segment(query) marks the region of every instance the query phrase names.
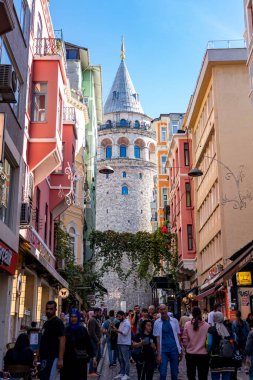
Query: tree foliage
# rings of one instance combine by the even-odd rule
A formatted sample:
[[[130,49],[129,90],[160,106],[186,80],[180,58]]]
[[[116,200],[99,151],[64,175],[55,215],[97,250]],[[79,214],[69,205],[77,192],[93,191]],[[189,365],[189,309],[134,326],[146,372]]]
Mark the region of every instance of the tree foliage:
[[[93,260],[86,262],[82,265],[77,265],[75,262],[75,258],[73,252],[71,243],[70,236],[60,221],[55,224],[55,237],[56,243],[55,250],[55,254],[58,259],[64,259],[64,269],[61,274],[65,278],[69,285],[70,295],[67,300],[71,305],[75,304],[76,300],[77,293],[82,300],[85,308],[88,304],[87,298],[88,294],[93,294],[96,287],[95,285],[101,285],[100,275],[94,271],[95,266]],[[99,288],[98,291],[99,294]]]
[[[175,271],[177,264],[176,236],[170,233],[166,227],[157,229],[154,233],[144,232],[137,232],[136,234],[128,233],[121,233],[109,230],[104,232],[98,231],[92,231],[89,237],[90,242],[93,249],[95,262],[99,263],[101,276],[107,272],[113,271],[117,273],[120,279],[125,281],[131,273],[137,273],[138,280],[148,280],[162,271],[166,275],[170,275],[170,277],[175,278]],[[127,258],[129,264],[127,270],[123,264],[124,258]]]

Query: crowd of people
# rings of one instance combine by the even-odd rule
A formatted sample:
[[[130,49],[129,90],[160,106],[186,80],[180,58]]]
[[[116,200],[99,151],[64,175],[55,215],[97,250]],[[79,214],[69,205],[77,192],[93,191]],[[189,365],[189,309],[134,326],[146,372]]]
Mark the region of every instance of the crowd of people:
[[[184,355],[188,380],[195,380],[198,373],[198,380],[207,380],[210,371],[212,380],[235,380],[239,368],[249,374],[249,379],[253,380],[253,315],[249,314],[246,320],[242,320],[240,311],[236,311],[236,319],[232,322],[225,320],[221,311],[220,305],[214,305],[212,312],[195,307],[189,312],[185,313],[178,321],[168,309],[167,305],[161,304],[157,310],[153,305],[141,310],[139,305],[135,305],[133,309],[127,312],[110,310],[108,315],[103,314],[99,307],[87,313],[73,307],[66,316],[63,312],[57,317],[57,305],[53,300],[46,303],[46,313],[47,319],[42,328],[37,358],[40,363],[40,380],[67,380],[71,378],[78,380],[86,380],[88,376],[97,376],[98,364],[107,345],[109,371],[119,363],[119,372],[113,379],[129,380],[131,362],[135,363],[138,376],[138,380],[152,380],[155,371],[160,371],[160,380],[166,380],[169,362],[170,368],[171,380],[178,380],[179,364]],[[18,338],[14,347],[8,350],[4,359],[5,371],[12,365],[24,365],[31,369],[34,365],[34,354],[30,346],[28,333],[21,333]]]

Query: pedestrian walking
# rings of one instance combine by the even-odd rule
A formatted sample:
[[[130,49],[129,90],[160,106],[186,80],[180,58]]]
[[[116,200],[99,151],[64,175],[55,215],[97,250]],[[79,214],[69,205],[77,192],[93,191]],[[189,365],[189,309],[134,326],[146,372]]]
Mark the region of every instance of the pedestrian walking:
[[[211,356],[210,365],[211,372],[211,376],[212,380],[220,380],[220,378],[223,380],[231,380],[232,376],[235,372],[235,363],[233,351],[233,346],[231,342],[231,337],[227,329],[224,324],[224,318],[221,312],[218,311],[213,313],[213,318],[214,326],[211,326],[208,331],[209,335],[208,338],[209,346],[208,350]]]
[[[190,314],[191,313],[187,312],[182,316],[181,317],[179,323],[180,331],[181,336],[183,333],[186,322],[190,321],[191,319]]]
[[[156,318],[155,317],[155,307],[154,305],[150,305],[148,308],[148,319],[152,321],[153,324]]]
[[[155,338],[152,333],[152,320],[144,320],[142,323],[140,333],[135,336],[133,343],[133,348],[136,352],[136,356],[132,355],[136,363],[136,367],[138,375],[138,380],[152,380],[153,378],[154,371],[156,367],[156,357],[155,355],[156,351]]]
[[[118,334],[117,342],[119,359],[120,367],[120,371],[118,375],[113,378],[116,379],[129,380],[129,375],[130,365],[129,354],[131,343],[131,326],[129,321],[126,317],[125,313],[122,311],[118,311],[117,316],[117,318],[120,322],[119,326],[117,329],[116,326],[111,326],[112,330]]]
[[[140,334],[142,331],[142,325],[143,321],[148,320],[148,309],[146,308],[142,308],[141,314],[141,318],[139,319],[138,324],[137,334]]]
[[[140,317],[140,307],[139,305],[135,305],[134,308],[134,312],[130,314],[129,319],[131,324],[131,328],[133,335],[136,335],[138,331],[138,324]]]
[[[246,358],[246,366],[249,370],[249,380],[253,380],[253,330],[251,330],[248,335],[245,348]]]
[[[117,322],[116,317],[115,319],[115,314],[114,310],[110,310],[109,313],[109,319],[105,320],[102,326],[102,332],[105,333],[108,352],[109,362],[109,367],[111,368],[116,365],[116,354],[117,334],[111,330],[113,325],[114,327]]]
[[[87,380],[87,365],[91,358],[93,362],[93,366],[95,369],[97,365],[96,360],[95,353],[93,350],[90,337],[86,328],[82,325],[81,320],[81,313],[76,309],[74,308],[69,311],[69,323],[65,330],[66,343],[65,347],[64,360],[64,364],[63,368],[61,372],[61,380],[68,380],[72,378],[76,380]]]
[[[192,311],[192,320],[185,323],[183,334],[183,344],[186,351],[186,356],[187,374],[188,380],[196,380],[196,368],[198,373],[198,380],[207,380],[208,376],[209,366],[209,357],[206,346],[206,341],[208,330],[210,326],[207,322],[203,321],[200,308],[194,307]]]
[[[236,343],[237,348],[241,354],[245,356],[245,348],[247,339],[250,329],[246,321],[244,321],[241,317],[241,312],[237,309],[236,315],[236,319],[232,324],[232,331],[234,340]]]
[[[7,371],[9,367],[17,365],[27,366],[27,371],[31,368],[33,367],[34,355],[32,350],[30,347],[29,336],[25,333],[21,333],[18,337],[15,344],[14,348],[10,348],[7,352],[4,358],[4,370]],[[23,377],[22,374],[19,376]]]
[[[97,366],[101,357],[101,350],[100,346],[101,340],[102,335],[101,330],[100,320],[101,310],[100,308],[94,308],[94,311],[88,322],[88,332],[90,337],[93,350],[95,354],[96,358]],[[90,360],[89,369],[89,375],[96,375],[96,367],[93,366],[93,360]]]
[[[220,311],[221,311],[221,305],[217,303],[215,305],[214,303],[213,309],[208,315],[208,323],[212,326],[214,326],[213,316],[215,312]]]
[[[57,306],[56,302],[52,300],[47,302],[46,307],[46,312],[47,320],[44,324],[42,330],[39,352],[39,358],[41,363],[40,378],[42,380],[60,380],[60,371],[63,367],[63,359],[65,348],[65,330],[63,322],[56,316]]]
[[[252,329],[253,327],[253,313],[249,313],[247,317],[246,322],[247,322],[250,329]]]
[[[179,338],[180,330],[178,321],[174,318],[169,315],[167,306],[165,304],[161,304],[159,309],[160,313],[160,318],[155,321],[154,325],[153,334],[157,339],[157,363],[159,366],[160,376],[160,380],[166,380],[168,362],[170,362],[171,376],[171,380],[178,380],[178,372],[179,362],[182,358],[182,350],[179,342]]]
[[[208,317],[209,313],[207,308],[204,308],[203,311],[202,315],[202,319],[207,322],[208,322]]]

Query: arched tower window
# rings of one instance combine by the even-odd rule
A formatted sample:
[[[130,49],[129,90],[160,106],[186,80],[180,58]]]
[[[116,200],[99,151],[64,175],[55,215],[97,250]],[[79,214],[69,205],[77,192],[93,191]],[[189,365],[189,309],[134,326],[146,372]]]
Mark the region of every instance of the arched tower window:
[[[106,159],[111,159],[112,155],[112,146],[107,146],[106,149]]]
[[[122,195],[128,195],[128,187],[124,185],[123,187],[122,185]]]
[[[134,147],[134,157],[139,159],[140,157],[140,147],[136,145]]]
[[[140,122],[137,120],[135,120],[134,124],[134,128],[139,128],[140,126]]]
[[[126,150],[126,145],[122,144],[120,146],[120,158],[126,158],[127,148]]]
[[[124,178],[126,178],[126,173],[127,172],[123,171],[122,176]]]
[[[121,119],[120,122],[120,126],[122,127],[126,127],[127,126],[127,122],[126,119]]]
[[[109,128],[110,126],[111,128],[112,122],[111,120],[107,120],[106,123],[106,124]]]

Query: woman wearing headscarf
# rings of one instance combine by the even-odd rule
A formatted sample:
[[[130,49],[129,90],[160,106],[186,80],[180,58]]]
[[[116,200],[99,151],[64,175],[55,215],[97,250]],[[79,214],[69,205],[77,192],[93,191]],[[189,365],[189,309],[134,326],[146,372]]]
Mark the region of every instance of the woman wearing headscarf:
[[[87,364],[92,357],[93,359],[93,366],[96,367],[96,360],[91,343],[87,330],[81,323],[81,313],[76,309],[74,308],[69,311],[69,325],[66,327],[65,332],[66,340],[63,369],[61,375],[61,379],[64,380],[74,379],[77,380],[87,380]]]
[[[213,313],[213,320],[214,326],[211,326],[208,331],[209,335],[209,351],[211,355],[210,367],[211,371],[211,376],[212,380],[231,380],[232,376],[235,372],[236,363],[233,357],[225,357],[221,353],[221,344],[222,340],[226,340],[230,343],[231,338],[229,333],[227,329],[224,324],[224,318],[221,312],[217,311]],[[231,352],[232,350],[232,342],[231,344]]]

